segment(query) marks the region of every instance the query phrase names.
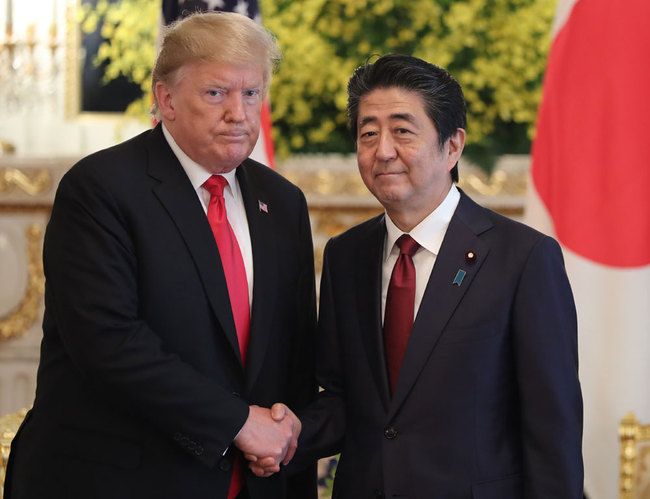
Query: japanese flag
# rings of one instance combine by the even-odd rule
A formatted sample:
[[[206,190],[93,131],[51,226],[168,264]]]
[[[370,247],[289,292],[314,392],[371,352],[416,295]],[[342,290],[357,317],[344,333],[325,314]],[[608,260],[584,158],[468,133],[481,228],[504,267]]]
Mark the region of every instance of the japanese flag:
[[[532,152],[531,180],[527,202],[526,222],[556,237],[563,247],[578,312],[580,372],[584,401],[584,434],[585,490],[589,499],[610,499],[618,496],[619,456],[618,425],[628,411],[633,411],[642,422],[650,422],[650,24],[650,0],[560,0],[554,26],[554,37],[544,81],[544,90]]]

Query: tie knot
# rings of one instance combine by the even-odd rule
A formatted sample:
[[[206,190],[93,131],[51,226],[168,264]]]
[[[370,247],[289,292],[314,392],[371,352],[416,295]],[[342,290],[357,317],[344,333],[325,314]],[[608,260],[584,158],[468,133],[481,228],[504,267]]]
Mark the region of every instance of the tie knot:
[[[402,234],[404,235],[400,236],[396,242],[400,250],[400,254],[405,254],[411,257],[413,256],[420,246],[411,236],[407,234]]]
[[[204,182],[202,186],[209,192],[211,196],[223,196],[223,192],[224,188],[227,183],[226,178],[220,175],[213,175]]]

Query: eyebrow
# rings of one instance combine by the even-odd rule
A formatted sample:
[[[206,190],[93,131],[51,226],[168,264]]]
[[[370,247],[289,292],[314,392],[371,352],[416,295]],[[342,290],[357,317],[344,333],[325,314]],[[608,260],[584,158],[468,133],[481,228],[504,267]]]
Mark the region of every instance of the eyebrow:
[[[414,124],[416,123],[415,116],[410,113],[394,113],[389,116],[389,120],[401,120],[409,122]],[[369,123],[376,122],[378,118],[375,116],[368,116],[362,118],[359,122],[359,129]]]

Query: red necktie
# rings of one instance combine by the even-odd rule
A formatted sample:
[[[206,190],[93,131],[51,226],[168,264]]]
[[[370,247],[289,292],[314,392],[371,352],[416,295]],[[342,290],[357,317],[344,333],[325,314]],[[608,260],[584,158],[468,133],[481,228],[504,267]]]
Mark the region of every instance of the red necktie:
[[[400,254],[393,269],[389,283],[386,301],[384,321],[385,350],[391,386],[391,390],[394,390],[395,386],[414,320],[415,292],[416,273],[412,258],[419,247],[418,243],[407,234],[403,234],[396,242],[400,250]]]
[[[245,364],[250,332],[250,315],[248,285],[244,263],[237,240],[228,221],[223,194],[223,190],[228,181],[223,176],[213,175],[202,185],[211,195],[207,211],[207,216],[217,243],[225,275],[234,319],[237,333],[242,361]],[[235,499],[243,487],[244,477],[244,469],[241,455],[236,453],[228,499]]]

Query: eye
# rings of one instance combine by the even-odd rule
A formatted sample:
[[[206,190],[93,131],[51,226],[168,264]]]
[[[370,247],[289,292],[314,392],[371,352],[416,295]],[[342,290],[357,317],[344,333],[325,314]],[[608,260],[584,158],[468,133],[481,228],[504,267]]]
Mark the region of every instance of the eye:
[[[362,133],[361,132],[360,137],[363,138],[368,137],[372,137],[377,135],[377,132],[375,131],[367,131]]]
[[[244,96],[249,97],[254,97],[260,94],[260,91],[257,89],[250,89],[252,90],[248,90],[244,91]]]
[[[407,134],[411,131],[405,128],[397,128],[396,131],[397,134]]]

